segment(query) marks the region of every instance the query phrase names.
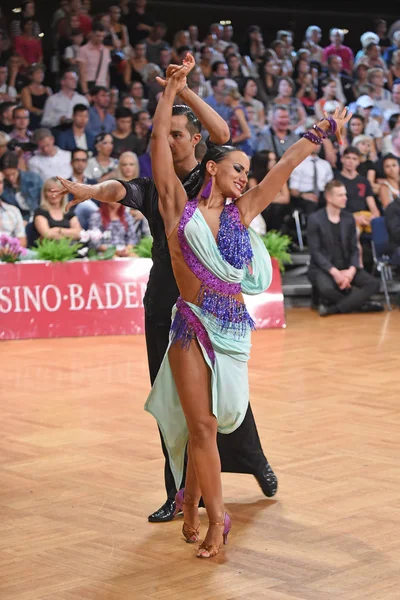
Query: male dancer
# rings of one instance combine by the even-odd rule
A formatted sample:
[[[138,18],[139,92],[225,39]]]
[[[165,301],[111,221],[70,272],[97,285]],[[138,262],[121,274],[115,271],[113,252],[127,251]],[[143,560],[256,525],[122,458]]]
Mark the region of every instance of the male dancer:
[[[153,263],[144,299],[146,343],[151,384],[153,384],[168,346],[171,321],[171,312],[179,294],[173,274],[164,226],[158,206],[158,194],[153,180],[148,178],[138,178],[128,182],[112,180],[95,185],[85,185],[59,178],[65,189],[60,193],[72,193],[75,199],[69,203],[68,208],[91,198],[103,202],[117,202],[141,211],[148,220],[153,238],[152,258]],[[195,149],[201,138],[202,125],[210,134],[207,144],[227,144],[230,140],[229,128],[225,121],[209,106],[185,85],[179,95],[186,105],[174,105],[169,144],[173,153],[175,171],[184,184],[189,198],[194,198],[199,176],[199,165],[195,157]],[[271,497],[276,494],[278,482],[262,450],[250,404],[241,427],[231,434],[218,434],[218,445],[222,472],[248,473],[254,475],[265,495]],[[147,518],[152,522],[171,521],[174,517],[176,489],[167,452],[160,434],[165,461],[164,472],[167,501]]]

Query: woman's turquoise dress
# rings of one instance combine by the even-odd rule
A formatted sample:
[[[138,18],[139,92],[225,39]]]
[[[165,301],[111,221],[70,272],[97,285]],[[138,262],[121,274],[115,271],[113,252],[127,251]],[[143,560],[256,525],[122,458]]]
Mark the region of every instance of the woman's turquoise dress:
[[[211,373],[211,389],[210,410],[217,420],[219,432],[229,434],[240,426],[245,416],[249,401],[248,364],[251,344],[251,330],[254,324],[243,302],[236,300],[239,293],[254,295],[260,293],[269,287],[272,277],[271,260],[263,242],[251,228],[247,229],[241,222],[239,210],[234,203],[226,205],[221,215],[219,233],[216,241],[198,206],[197,199],[188,202],[177,227],[169,239],[172,263],[181,295],[173,309],[169,346],[154,384],[145,404],[145,409],[156,418],[169,454],[170,462],[177,489],[180,487],[183,473],[185,450],[188,439],[188,430],[169,362],[168,351],[171,344],[180,342],[186,348],[196,337]],[[193,280],[198,283],[198,294],[194,303],[187,291],[189,282],[193,286]],[[185,270],[179,269],[178,263],[183,261]]]

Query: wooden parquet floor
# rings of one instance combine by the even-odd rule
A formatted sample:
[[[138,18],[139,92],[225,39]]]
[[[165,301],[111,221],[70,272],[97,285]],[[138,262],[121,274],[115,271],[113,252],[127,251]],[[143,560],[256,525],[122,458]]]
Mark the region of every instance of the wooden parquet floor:
[[[400,312],[321,318],[307,309],[289,310],[287,330],[260,331],[254,335],[250,373],[252,404],[265,452],[279,477],[279,492],[273,500],[263,497],[254,478],[246,475],[223,474],[224,496],[234,522],[229,544],[213,561],[194,559],[194,547],[183,542],[180,536],[181,518],[167,524],[149,524],[146,517],[164,501],[162,474],[163,463],[155,422],[142,408],[149,387],[143,336],[38,340],[1,343],[0,564],[0,600],[181,600],[400,600]],[[202,513],[203,532],[207,521]]]

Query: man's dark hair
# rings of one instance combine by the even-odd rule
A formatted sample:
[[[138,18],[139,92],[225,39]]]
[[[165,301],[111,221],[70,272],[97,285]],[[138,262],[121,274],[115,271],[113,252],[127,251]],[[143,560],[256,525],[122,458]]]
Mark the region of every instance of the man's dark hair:
[[[81,103],[80,104],[76,104],[73,108],[73,115],[77,114],[75,113],[81,112],[88,111],[88,107],[85,105]]]
[[[7,151],[3,156],[0,161],[0,169],[3,170],[11,168],[16,169],[18,169],[19,164],[19,160],[18,156],[15,152],[11,151]]]
[[[0,120],[2,119],[4,114],[11,106],[14,106],[18,103],[14,102],[4,102],[0,104]]]
[[[16,113],[21,110],[28,112],[29,115],[29,112],[24,106],[20,105],[14,108],[12,113],[13,119],[16,117]]]
[[[176,51],[176,54],[179,56],[184,53],[190,52],[191,48],[189,46],[185,45],[178,47]]]
[[[131,118],[133,117],[133,113],[132,112],[129,108],[124,107],[120,107],[115,110],[115,115],[114,115],[116,120],[123,118]]]
[[[356,154],[359,158],[362,155],[360,151],[357,147],[353,146],[348,146],[343,152],[343,156],[345,156],[349,154]]]
[[[186,105],[174,105],[172,111],[172,116],[179,116],[183,115],[187,117],[187,123],[186,127],[191,135],[192,136],[196,134],[201,133],[202,127],[201,123],[191,109]]]
[[[220,76],[216,76],[211,78],[211,87],[214,88],[218,86],[219,81],[227,79],[224,77]]]
[[[103,86],[94,86],[91,91],[91,95],[94,96],[101,92],[105,92],[109,93],[109,89],[107,87]]]
[[[215,73],[220,65],[226,65],[226,62],[224,61],[215,61],[212,65],[211,69],[212,73]]]
[[[73,160],[75,155],[79,152],[81,152],[85,153],[87,158],[88,158],[88,151],[85,149],[79,148],[75,148],[75,149],[71,151],[71,161]]]

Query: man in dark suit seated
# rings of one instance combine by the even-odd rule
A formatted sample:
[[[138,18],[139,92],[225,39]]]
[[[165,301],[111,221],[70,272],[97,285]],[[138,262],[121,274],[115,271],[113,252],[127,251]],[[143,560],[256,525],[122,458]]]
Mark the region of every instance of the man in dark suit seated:
[[[55,129],[54,132],[56,144],[60,149],[71,151],[76,150],[77,148],[93,152],[95,136],[91,132],[86,130],[89,119],[88,107],[83,104],[78,104],[74,106],[73,111],[72,122],[70,126],[66,128]]]
[[[319,311],[320,316],[360,311],[365,312],[380,311],[384,308],[381,303],[369,301],[370,297],[378,292],[380,287],[380,282],[360,267],[360,261],[355,222],[353,215],[345,211],[347,196],[346,189],[343,183],[337,180],[331,180],[325,187],[326,207],[319,210],[311,215],[308,220],[308,246],[310,254],[310,264],[308,274],[309,281],[314,285],[321,300]]]

